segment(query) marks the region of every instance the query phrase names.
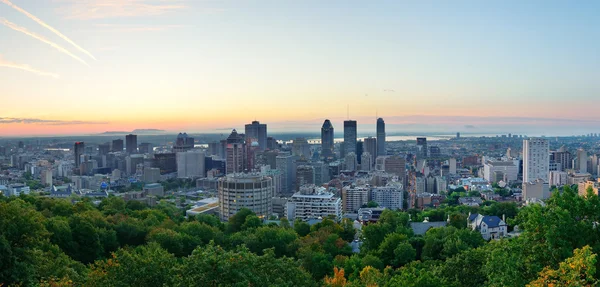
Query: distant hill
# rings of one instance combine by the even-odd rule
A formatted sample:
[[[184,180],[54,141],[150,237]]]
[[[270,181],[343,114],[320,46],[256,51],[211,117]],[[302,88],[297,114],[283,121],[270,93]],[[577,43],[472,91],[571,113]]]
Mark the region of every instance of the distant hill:
[[[97,134],[100,135],[116,135],[135,134],[161,134],[166,132],[165,130],[155,129],[135,129],[135,130],[128,132],[130,131],[107,131],[103,133]]]

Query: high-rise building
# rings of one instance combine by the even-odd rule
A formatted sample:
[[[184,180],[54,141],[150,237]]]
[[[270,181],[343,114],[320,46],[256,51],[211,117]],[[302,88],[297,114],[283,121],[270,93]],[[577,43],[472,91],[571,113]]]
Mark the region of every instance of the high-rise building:
[[[387,208],[393,210],[402,209],[403,197],[403,191],[396,187],[378,187],[371,190],[370,200],[374,201],[378,203],[379,207],[383,208]]]
[[[577,150],[577,170],[581,173],[587,173],[588,171],[588,157],[587,152],[583,149],[581,148]]]
[[[419,137],[415,140],[417,140],[417,146],[420,152],[419,156],[425,158],[429,155],[428,154],[427,139],[424,137]]]
[[[122,152],[124,148],[124,143],[122,139],[116,139],[112,141],[112,151],[115,152]]]
[[[126,152],[130,154],[135,153],[137,153],[137,145],[138,147],[137,140],[137,135],[131,134],[127,135],[126,136]]]
[[[153,152],[153,145],[151,143],[147,143],[141,143],[139,146],[139,152],[143,154],[149,154]]]
[[[317,161],[319,162],[312,162],[311,165],[314,169],[315,177],[315,185],[320,186],[329,181],[330,180],[329,171],[329,165],[321,161]]]
[[[282,179],[282,193],[287,194],[292,194],[296,180],[295,175],[296,177],[296,166],[294,161],[295,157],[291,155],[282,154],[276,157],[276,169],[280,171]]]
[[[75,168],[79,168],[79,166],[81,162],[81,155],[85,154],[84,153],[85,146],[84,142],[75,142],[74,147],[74,164]]]
[[[369,171],[372,170],[373,164],[373,158],[369,152],[364,152],[361,157],[361,162],[360,167],[361,165],[361,170],[365,171]]]
[[[406,171],[406,161],[404,157],[397,155],[393,155],[395,156],[391,156],[385,157],[384,167],[384,171],[391,174],[397,175],[402,182],[404,178]]]
[[[226,156],[226,166],[227,174],[244,172],[244,156],[245,152],[244,139],[241,135],[240,136],[234,128],[231,133],[227,139]]]
[[[456,135],[456,139],[460,139],[460,132],[457,132]]]
[[[335,196],[332,192],[328,192],[324,187],[318,187],[314,186],[305,186],[301,187],[299,192],[295,193],[288,201],[286,204],[284,213],[288,219],[293,222],[296,218],[307,222],[310,219],[320,219],[332,216],[337,220],[342,220],[342,202],[340,198]]]
[[[357,155],[353,152],[351,152],[347,154],[346,155],[344,159],[345,159],[345,170],[353,171],[357,170],[357,166],[358,164],[357,159]]]
[[[326,119],[323,124],[321,131],[321,158],[326,159],[332,159],[334,155],[334,129],[330,121],[331,120]]]
[[[546,139],[536,138],[523,140],[523,182],[532,182],[538,179],[548,182],[549,180],[549,144]]]
[[[98,155],[107,155],[110,151],[110,143],[105,143],[103,144],[99,144],[98,147]]]
[[[342,194],[343,210],[348,213],[354,213],[358,211],[362,206],[368,203],[369,199],[369,195],[370,189],[367,187],[355,187],[347,186],[342,188]]]
[[[159,168],[145,167],[143,173],[143,177],[142,179],[144,183],[155,183],[159,181],[160,181],[161,177],[160,170]]]
[[[252,123],[250,124],[246,124],[245,127],[245,135],[247,139],[251,138],[256,140],[259,144],[259,148],[261,151],[267,149],[267,126],[266,124],[262,124],[261,125],[259,121],[252,121]]]
[[[297,189],[298,191],[301,186],[306,185],[315,184],[315,170],[313,166],[305,165],[302,165],[298,166],[296,172]]]
[[[267,137],[267,149],[274,150],[279,149],[278,144],[276,139],[272,137]]]
[[[194,138],[187,135],[187,133],[179,133],[173,146],[173,152],[177,153],[180,152],[184,152],[190,150],[194,148]]]
[[[258,173],[234,173],[218,179],[218,188],[219,208],[221,220],[226,221],[242,209],[245,208],[252,210],[259,218],[266,218],[272,214],[272,199],[274,195],[274,187],[272,178]]]
[[[350,153],[352,152],[356,154],[357,150],[356,151],[357,141],[357,122],[353,120],[348,120],[344,121],[344,137],[345,155]]]
[[[188,151],[186,152],[180,152],[176,153],[177,166],[177,170],[178,178],[197,178],[204,177],[205,171],[205,153],[198,151]]]
[[[295,156],[302,157],[300,158],[310,159],[310,146],[308,142],[305,138],[297,138],[293,141],[292,146],[292,154]]]
[[[377,139],[377,154],[372,153],[373,156],[380,155],[386,155],[386,140],[385,123],[383,119],[378,117],[377,122],[377,135],[376,133]]]
[[[370,137],[364,139],[364,145],[363,143],[364,151],[362,152],[368,152],[371,156],[371,162],[373,163],[379,152],[378,151],[379,144],[378,139]]]

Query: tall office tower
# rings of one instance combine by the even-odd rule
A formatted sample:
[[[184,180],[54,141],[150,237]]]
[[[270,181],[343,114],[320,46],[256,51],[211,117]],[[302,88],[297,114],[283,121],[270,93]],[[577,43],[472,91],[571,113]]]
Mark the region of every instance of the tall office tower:
[[[74,164],[75,168],[79,168],[81,161],[81,155],[85,154],[84,153],[85,146],[84,142],[75,142],[74,147],[74,155],[75,159],[74,160]]]
[[[344,133],[345,155],[350,153],[352,152],[356,154],[357,150],[356,151],[357,141],[357,122],[353,120],[348,120],[344,121]]]
[[[385,172],[396,175],[397,175],[402,183],[406,174],[406,159],[401,156],[395,155],[393,156],[389,156],[385,158],[384,167]]]
[[[361,162],[361,157],[363,153],[364,149],[364,144],[362,140],[358,140],[360,141],[357,141],[356,150],[356,155],[358,164],[362,163]]]
[[[305,138],[297,138],[293,141],[292,148],[292,154],[296,156],[301,157],[306,159],[310,159],[310,146],[308,142]]]
[[[374,162],[373,158],[369,152],[366,151],[362,154],[361,159],[362,157],[361,162],[360,167],[361,165],[361,170],[365,171],[369,171],[372,170],[373,162]]]
[[[282,182],[282,193],[289,194],[293,193],[294,185],[296,181],[296,170],[295,172],[296,166],[294,160],[294,156],[290,155],[283,154],[276,157],[276,169],[281,172]]]
[[[103,155],[107,155],[110,151],[110,143],[105,143],[103,144],[99,144],[98,147],[98,154],[102,156]]]
[[[315,184],[315,170],[313,166],[305,165],[301,165],[297,167],[296,176],[297,186],[296,190],[299,190],[301,186],[309,184]]]
[[[357,170],[358,163],[356,154],[353,152],[349,152],[351,153],[346,154],[345,159],[345,170],[353,171]]]
[[[587,173],[588,171],[588,164],[587,166],[588,161],[588,157],[587,152],[583,149],[581,148],[577,150],[577,167],[576,169],[581,173]]]
[[[261,151],[267,149],[267,125],[265,124],[260,124],[259,121],[252,121],[252,123],[250,124],[246,124],[245,127],[245,134],[246,138],[251,138],[256,139],[259,145],[259,148]]]
[[[245,148],[244,139],[241,135],[240,136],[234,128],[232,132],[227,139],[226,154],[226,172],[227,174],[244,172],[245,162]]]
[[[326,119],[323,124],[321,130],[321,157],[324,159],[332,159],[334,156],[334,129],[330,121],[331,120]]]
[[[205,171],[205,153],[198,151],[188,151],[186,152],[182,152],[176,153],[177,167],[177,172],[178,178],[197,178],[204,177]]]
[[[417,140],[417,146],[420,152],[419,156],[426,158],[428,155],[427,139],[424,137],[418,137]]]
[[[549,180],[549,144],[546,139],[536,138],[523,140],[523,182],[532,182],[538,179],[548,182]]]
[[[218,179],[218,190],[219,208],[221,220],[226,221],[238,212],[243,208],[247,208],[253,211],[259,218],[265,218],[272,214],[272,199],[274,195],[274,191],[273,178],[256,173],[237,173],[225,176]]]
[[[139,146],[139,152],[143,154],[149,154],[153,152],[153,145],[150,143],[141,143]]]
[[[376,133],[377,139],[377,154],[372,153],[372,154],[375,158],[377,155],[386,155],[386,140],[385,123],[383,119],[378,117],[377,122],[377,135]]]
[[[557,165],[557,169],[561,171],[565,171],[572,168],[573,160],[571,153],[563,146],[557,151],[553,151],[551,155],[552,159]]]
[[[112,141],[112,151],[115,152],[122,152],[124,148],[124,144],[122,139],[117,139]]]
[[[315,185],[320,186],[329,181],[330,180],[329,173],[329,165],[321,161],[317,161],[319,162],[312,162],[311,165],[314,169],[315,177]]]
[[[278,149],[279,147],[276,139],[272,137],[267,137],[267,149],[274,150]]]
[[[456,139],[460,139],[460,132],[457,132],[456,135]]]
[[[173,152],[177,153],[178,152],[184,152],[190,150],[194,148],[194,138],[187,135],[187,133],[179,133],[173,146]]]
[[[137,151],[137,135],[131,134],[127,135],[126,136],[126,152],[130,154],[138,152]]]
[[[371,156],[371,162],[374,163],[376,158],[378,154],[378,150],[379,144],[378,139],[370,137],[366,138],[364,141],[363,148],[364,146],[363,152],[368,152]]]

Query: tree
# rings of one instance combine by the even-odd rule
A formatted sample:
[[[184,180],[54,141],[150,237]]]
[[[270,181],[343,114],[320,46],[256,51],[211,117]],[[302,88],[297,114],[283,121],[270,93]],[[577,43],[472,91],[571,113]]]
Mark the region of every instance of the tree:
[[[542,271],[537,279],[529,284],[527,285],[532,287],[543,286],[595,286],[599,283],[595,277],[596,269],[596,254],[594,254],[589,246],[586,246],[581,249],[575,249],[573,256],[560,263],[559,268],[555,270],[547,267]]]
[[[346,277],[345,277],[343,268],[334,267],[333,273],[333,277],[326,276],[324,279],[324,285],[330,287],[345,287],[347,283]]]
[[[395,233],[391,233],[386,236],[384,240],[380,245],[378,251],[379,258],[383,261],[384,265],[388,265],[398,267],[395,261],[396,260],[395,249],[402,243],[407,241],[409,239],[404,235]],[[414,255],[413,258],[414,261]]]
[[[249,215],[251,216],[247,216],[241,228],[243,230],[256,228],[262,225],[262,222],[260,218],[259,218],[255,215]]]
[[[391,262],[394,267],[400,267],[405,265],[415,260],[416,258],[416,251],[408,242],[404,241],[399,244],[394,250],[394,258],[392,262]]]
[[[229,218],[228,227],[229,232],[231,233],[236,232],[242,230],[242,226],[245,222],[247,217],[253,215],[257,215],[252,211],[251,210],[246,208],[242,208],[241,210],[234,215]]]
[[[310,226],[309,224],[298,219],[294,221],[294,229],[299,236],[302,237],[303,237],[309,234],[310,232]]]
[[[374,201],[370,201],[367,203],[367,207],[370,208],[375,208],[379,206],[380,205],[376,202]]]

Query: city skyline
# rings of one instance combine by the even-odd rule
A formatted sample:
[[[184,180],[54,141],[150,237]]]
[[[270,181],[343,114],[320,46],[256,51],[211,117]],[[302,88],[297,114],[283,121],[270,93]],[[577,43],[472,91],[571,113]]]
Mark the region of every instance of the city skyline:
[[[98,0],[37,1],[0,0],[0,36],[7,45],[0,48],[0,98],[3,108],[0,114],[0,136],[95,134],[107,131],[152,128],[170,131],[210,132],[228,127],[241,128],[253,119],[269,124],[270,130],[317,131],[324,119],[329,118],[335,127],[347,117],[347,106],[361,133],[378,116],[385,119],[387,132],[440,131],[470,133],[504,132],[568,135],[594,132],[600,121],[594,113],[600,86],[594,81],[600,71],[597,39],[593,36],[600,21],[595,15],[598,3],[568,4],[556,1],[481,3],[470,1],[427,3],[400,1],[382,1],[375,4],[356,1],[251,1],[240,3],[236,1],[144,0],[113,2],[105,6]]]

